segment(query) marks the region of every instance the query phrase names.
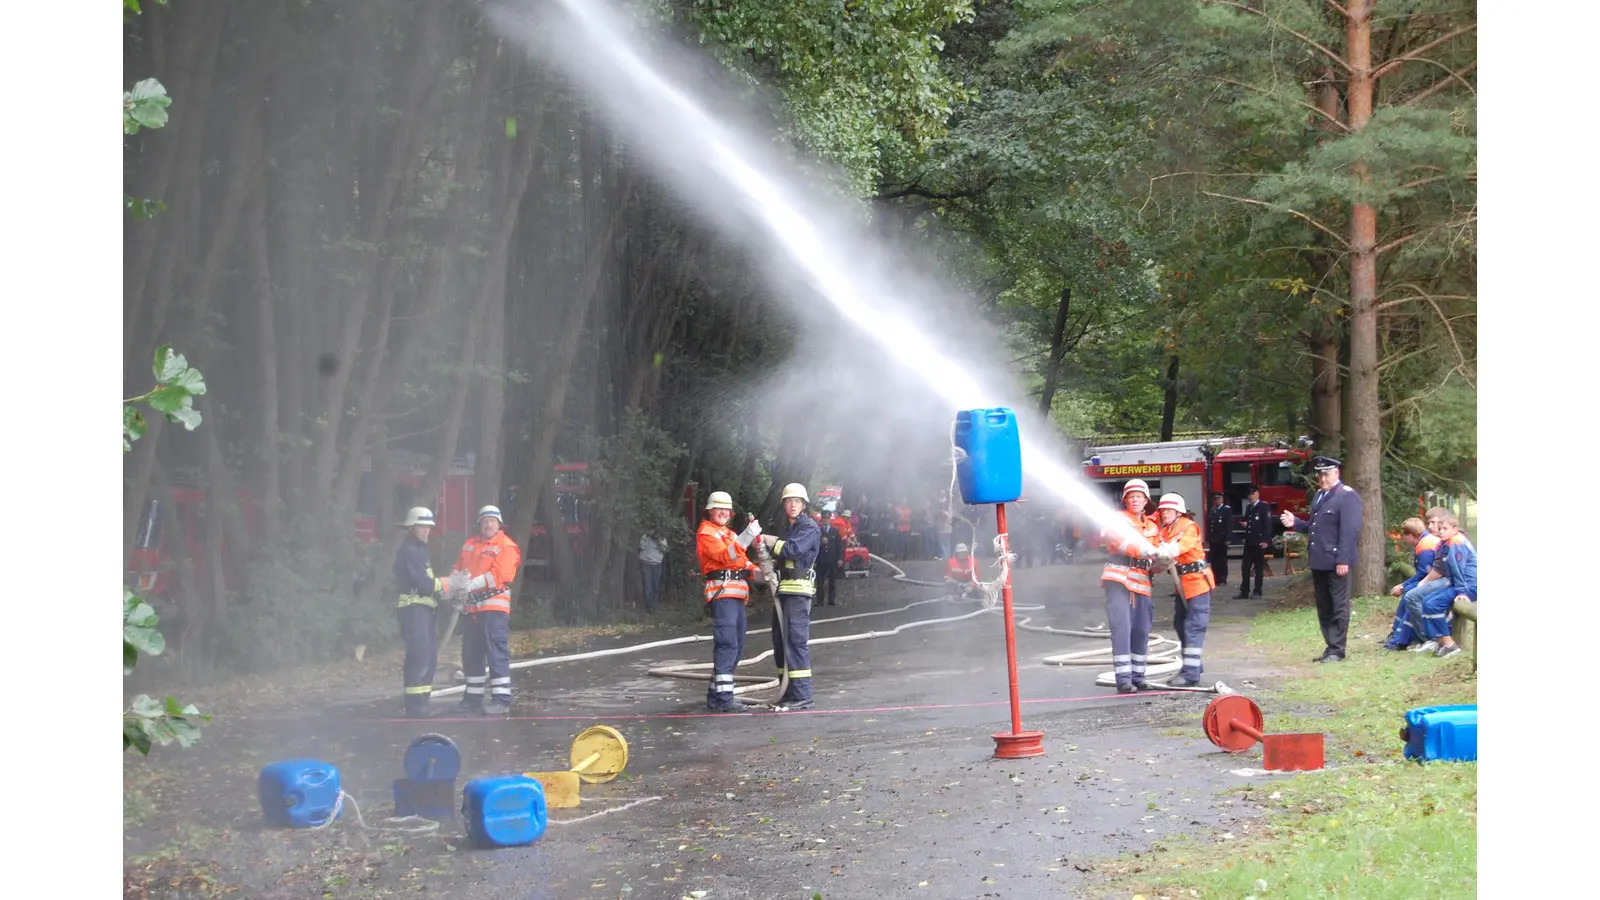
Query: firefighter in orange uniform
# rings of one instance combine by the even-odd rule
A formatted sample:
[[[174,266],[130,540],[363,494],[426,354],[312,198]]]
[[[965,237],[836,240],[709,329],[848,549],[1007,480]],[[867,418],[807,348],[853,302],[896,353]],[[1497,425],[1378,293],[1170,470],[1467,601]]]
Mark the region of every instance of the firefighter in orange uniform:
[[[466,682],[463,704],[470,711],[479,706],[485,715],[506,715],[511,706],[509,643],[509,620],[511,608],[511,586],[520,569],[522,555],[517,545],[503,530],[503,518],[497,506],[488,505],[479,510],[478,517],[479,533],[465,542],[450,580],[452,599],[464,601],[463,610],[467,617],[462,633],[462,668]]]
[[[1122,496],[1124,508],[1122,512],[1137,539],[1103,531],[1099,537],[1110,557],[1103,569],[1101,581],[1106,597],[1106,609],[1113,650],[1113,665],[1117,692],[1126,694],[1149,689],[1145,677],[1149,634],[1153,623],[1150,576],[1156,561],[1149,555],[1160,538],[1156,519],[1144,515],[1149,502],[1148,485],[1141,479],[1132,479],[1125,484]]]
[[[851,511],[847,509],[842,512],[842,515],[834,520],[834,525],[839,534],[839,538],[843,546],[852,546],[856,543],[854,539],[855,531]]]
[[[760,524],[752,515],[745,531],[736,534],[727,526],[733,515],[732,498],[727,492],[717,491],[710,494],[706,508],[708,515],[697,531],[697,556],[704,580],[704,595],[708,614],[713,622],[713,673],[707,696],[707,708],[716,712],[745,712],[749,708],[734,696],[734,673],[743,651],[751,582],[759,583],[762,578],[759,568],[749,560],[746,552],[751,542],[761,534]]]
[[[1161,497],[1157,512],[1162,543],[1157,547],[1158,556],[1175,562],[1178,585],[1174,622],[1174,627],[1182,648],[1182,669],[1167,681],[1170,687],[1197,687],[1202,668],[1202,654],[1210,611],[1210,596],[1216,585],[1214,574],[1208,562],[1197,524],[1187,517],[1186,505],[1180,494],[1168,493]]]

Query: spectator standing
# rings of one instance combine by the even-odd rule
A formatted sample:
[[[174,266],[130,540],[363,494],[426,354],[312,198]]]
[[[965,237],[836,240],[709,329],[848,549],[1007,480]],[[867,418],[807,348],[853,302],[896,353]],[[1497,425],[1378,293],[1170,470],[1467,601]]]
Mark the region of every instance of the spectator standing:
[[[1265,568],[1265,555],[1273,536],[1273,527],[1269,505],[1261,501],[1259,486],[1251,485],[1248,491],[1244,512],[1244,537],[1241,568],[1241,583],[1236,599],[1246,599],[1250,594],[1250,579],[1254,572],[1254,598],[1260,598]]]
[[[655,612],[659,603],[664,561],[667,545],[665,540],[656,529],[650,529],[641,535],[639,547],[639,558],[645,610],[647,614]]]
[[[816,563],[818,591],[817,595],[818,605],[837,605],[837,580],[842,561],[844,539],[835,525],[835,519],[829,514],[825,514],[820,523],[820,545]]]
[[[1318,455],[1312,462],[1320,490],[1312,502],[1309,520],[1302,520],[1286,509],[1281,516],[1284,527],[1308,533],[1308,554],[1320,624],[1326,647],[1315,662],[1344,661],[1350,611],[1350,573],[1357,556],[1357,542],[1364,510],[1360,496],[1340,479],[1340,460]]]
[[[1206,537],[1206,555],[1217,586],[1227,585],[1228,577],[1228,551],[1233,529],[1234,517],[1231,508],[1226,505],[1224,493],[1216,492],[1212,494],[1212,506],[1208,514]]]

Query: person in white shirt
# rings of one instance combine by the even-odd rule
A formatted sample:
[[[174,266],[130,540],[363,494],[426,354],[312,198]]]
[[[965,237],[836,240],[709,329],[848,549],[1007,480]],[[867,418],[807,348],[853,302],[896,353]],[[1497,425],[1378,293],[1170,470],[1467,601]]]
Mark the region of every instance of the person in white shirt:
[[[655,529],[641,534],[639,549],[639,558],[643,589],[645,611],[653,614],[659,602],[663,570],[663,561],[667,546],[665,539]]]

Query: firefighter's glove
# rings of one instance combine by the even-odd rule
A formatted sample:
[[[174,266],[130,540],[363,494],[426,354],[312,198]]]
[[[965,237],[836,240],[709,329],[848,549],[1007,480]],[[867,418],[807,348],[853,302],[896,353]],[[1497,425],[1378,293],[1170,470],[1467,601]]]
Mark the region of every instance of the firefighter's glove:
[[[452,571],[446,582],[445,597],[460,606],[460,601],[464,600],[468,591],[469,573],[464,570],[457,569]]]
[[[748,549],[753,541],[762,534],[761,527],[758,521],[752,516],[745,530],[737,536],[736,540],[742,549]]]
[[[1168,541],[1156,547],[1156,556],[1162,559],[1171,562],[1181,551],[1179,545],[1175,542]]]
[[[466,591],[470,592],[473,591],[481,590],[495,586],[495,580],[491,573],[486,572],[466,581]]]

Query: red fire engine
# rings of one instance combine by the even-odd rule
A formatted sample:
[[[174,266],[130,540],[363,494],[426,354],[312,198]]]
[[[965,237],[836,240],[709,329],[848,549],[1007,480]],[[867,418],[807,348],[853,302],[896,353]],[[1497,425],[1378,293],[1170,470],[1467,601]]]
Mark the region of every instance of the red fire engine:
[[[1275,535],[1284,529],[1275,519],[1286,508],[1303,517],[1307,515],[1307,482],[1302,478],[1304,466],[1312,456],[1309,439],[1302,438],[1294,444],[1284,441],[1265,443],[1242,436],[1137,444],[1088,447],[1083,465],[1083,477],[1103,489],[1113,506],[1120,506],[1121,487],[1128,479],[1141,478],[1149,485],[1152,504],[1164,493],[1180,493],[1204,536],[1211,493],[1221,492],[1238,520],[1250,485],[1258,486],[1273,515]],[[1242,521],[1230,537],[1230,546],[1243,543]]]

